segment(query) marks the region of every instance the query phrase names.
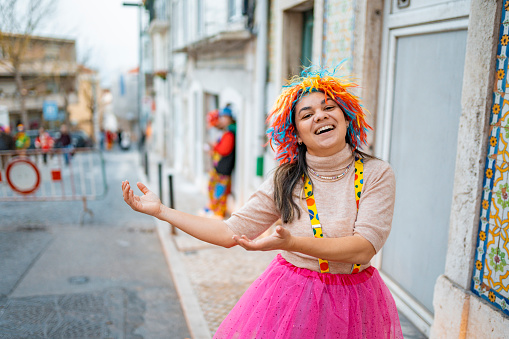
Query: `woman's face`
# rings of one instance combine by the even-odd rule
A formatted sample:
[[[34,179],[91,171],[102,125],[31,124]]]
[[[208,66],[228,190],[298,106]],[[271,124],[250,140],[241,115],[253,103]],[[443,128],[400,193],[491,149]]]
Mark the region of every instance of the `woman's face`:
[[[297,130],[297,135],[298,141],[305,144],[309,153],[316,156],[328,156],[336,153],[342,150],[346,145],[346,140],[347,122],[343,112],[335,101],[320,92],[312,92],[302,97],[295,107],[295,123]]]

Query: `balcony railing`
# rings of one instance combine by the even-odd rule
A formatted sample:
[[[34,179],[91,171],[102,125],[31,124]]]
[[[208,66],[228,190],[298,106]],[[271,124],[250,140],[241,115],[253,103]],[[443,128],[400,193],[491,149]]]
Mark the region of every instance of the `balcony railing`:
[[[72,76],[76,75],[78,70],[78,64],[74,61],[67,61],[57,60],[53,61],[41,60],[37,60],[30,62],[26,62],[22,64],[20,70],[23,75],[38,75],[42,76],[46,75],[51,76]],[[13,75],[13,69],[11,65],[7,62],[4,64],[0,64],[0,76],[6,76]]]
[[[55,101],[59,107],[63,108],[65,104],[65,99],[63,94],[59,93],[55,93],[55,94],[27,96],[25,98],[25,106],[27,110],[42,110],[44,100],[48,100]],[[18,97],[14,95],[10,95],[2,94],[0,97],[0,105],[6,106],[9,112],[15,112],[20,110],[20,102]],[[77,96],[74,92],[69,95],[68,100],[69,100],[68,104],[72,104],[77,102]]]
[[[152,21],[157,20],[164,21],[168,21],[169,14],[167,1],[163,0],[147,0],[145,3],[145,7],[149,14],[149,22],[152,23]]]
[[[169,29],[169,24],[169,10],[168,12],[169,5],[167,5],[167,1],[159,0],[148,0],[145,4],[146,8],[149,13],[149,25],[148,30],[151,35],[155,32],[163,32]]]
[[[180,19],[186,14],[182,12],[176,13],[172,13],[173,22],[177,22],[177,26],[172,26],[172,30],[177,30],[174,35],[174,52],[188,52],[215,51],[229,49],[252,38],[253,35],[248,23],[248,18],[251,13],[247,10],[241,9],[239,0],[218,0],[213,2],[208,2],[204,8],[192,12],[197,14],[193,19],[188,22]],[[233,9],[229,7],[233,3],[237,4]],[[195,32],[195,35],[189,34],[189,32]],[[182,27],[185,22],[186,27]],[[193,26],[198,28],[193,30]]]

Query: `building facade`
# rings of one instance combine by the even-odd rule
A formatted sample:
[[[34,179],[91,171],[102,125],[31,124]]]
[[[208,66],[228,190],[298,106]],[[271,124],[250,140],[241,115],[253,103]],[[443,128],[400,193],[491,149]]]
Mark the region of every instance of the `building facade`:
[[[27,36],[3,33],[0,40],[1,51],[0,56],[0,105],[7,107],[12,131],[17,123],[24,123],[28,129],[34,129],[43,126],[47,128],[65,121],[69,122],[69,116],[67,106],[77,101],[77,76],[76,49],[74,40],[61,39],[33,36]],[[48,102],[58,109],[58,115],[51,117],[43,115],[43,107]]]
[[[244,1],[162,1],[154,0],[150,5],[152,19],[149,25],[153,55],[153,83],[156,111],[153,121],[153,138],[155,151],[165,157],[170,165],[194,180],[203,189],[206,185],[210,159],[204,147],[210,137],[206,128],[206,113],[230,103],[237,123],[237,134],[243,136],[237,139],[237,160],[233,191],[238,201],[244,201],[262,179],[256,176],[256,159],[263,156],[264,131],[263,114],[257,105],[261,90],[255,86],[266,82],[255,79],[266,74],[256,74],[257,61],[267,58],[256,58],[256,40],[253,32],[254,2]],[[254,159],[252,148],[258,149]]]
[[[78,67],[77,84],[77,103],[71,103],[68,107],[70,124],[75,128],[84,131],[97,142],[96,133],[99,122],[100,118],[98,115],[99,104],[98,104],[101,92],[100,81],[99,76],[97,71],[88,68],[80,64]]]
[[[505,132],[507,62],[506,48],[508,39],[507,1],[471,0],[362,0],[184,1],[166,1],[170,25],[164,28],[162,64],[167,60],[168,87],[156,91],[164,93],[167,118],[160,120],[172,166],[203,186],[206,181],[206,156],[202,147],[207,138],[205,114],[211,110],[232,102],[237,120],[237,154],[234,190],[236,206],[241,206],[263,179],[258,174],[267,174],[275,165],[272,151],[264,146],[265,118],[286,79],[300,72],[301,67],[311,64],[333,67],[345,59],[340,73],[353,74],[362,87],[358,93],[371,114],[369,120],[376,131],[370,135],[368,151],[390,163],[396,173],[397,183],[396,203],[392,233],[383,249],[373,260],[393,294],[399,309],[426,335],[435,338],[457,338],[505,337],[509,326],[509,278],[506,199]]]
[[[135,68],[121,73],[116,77],[111,86],[111,93],[113,100],[112,106],[117,120],[117,126],[119,131],[127,131],[132,138],[135,138],[139,124],[140,117],[138,116],[139,112],[139,103],[138,99],[139,83],[139,68]],[[111,126],[106,126],[102,123],[100,126],[104,129],[111,128]],[[113,132],[117,132],[115,129]]]

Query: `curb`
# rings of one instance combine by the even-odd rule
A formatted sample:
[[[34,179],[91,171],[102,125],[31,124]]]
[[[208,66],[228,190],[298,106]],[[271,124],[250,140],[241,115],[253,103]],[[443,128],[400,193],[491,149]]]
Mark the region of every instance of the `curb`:
[[[189,331],[193,339],[211,339],[212,337],[203,313],[188,277],[180,254],[170,233],[170,224],[154,217],[156,224],[157,232],[169,271],[175,286]],[[151,185],[154,184],[154,181],[149,180],[140,166],[136,166],[140,180],[141,181]]]
[[[185,318],[192,338],[197,339],[208,339],[212,338],[202,311],[200,307],[199,303],[185,270],[183,262],[170,234],[169,224],[156,218],[157,231],[165,256],[168,267],[174,282],[177,293],[179,297]]]

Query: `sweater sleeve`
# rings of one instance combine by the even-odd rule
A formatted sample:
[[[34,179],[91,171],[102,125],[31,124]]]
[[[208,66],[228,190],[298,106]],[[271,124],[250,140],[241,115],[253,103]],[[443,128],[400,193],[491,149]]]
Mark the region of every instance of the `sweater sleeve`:
[[[366,169],[364,170],[365,180],[359,203],[359,209],[354,229],[354,233],[359,235],[370,241],[377,253],[383,246],[389,235],[391,229],[395,200],[395,190],[396,186],[394,172],[388,163],[376,160],[369,160],[382,164],[376,168],[372,168],[373,171],[368,178]]]
[[[226,222],[229,228],[237,235],[245,235],[250,239],[254,239],[260,235],[276,222],[281,217],[274,203],[273,196],[273,178],[269,177],[249,199],[244,206],[232,214],[232,215]]]
[[[221,138],[219,142],[214,146],[214,151],[218,152],[220,155],[224,156],[228,155],[233,151],[235,142],[235,137],[233,133],[231,132],[226,132]]]

